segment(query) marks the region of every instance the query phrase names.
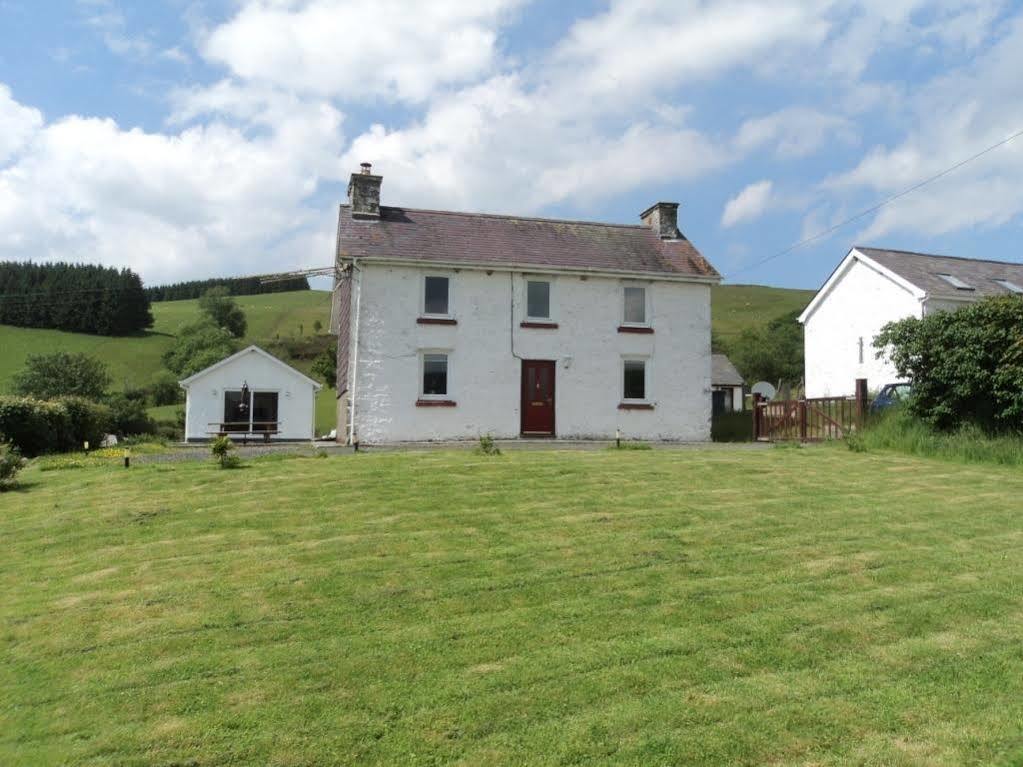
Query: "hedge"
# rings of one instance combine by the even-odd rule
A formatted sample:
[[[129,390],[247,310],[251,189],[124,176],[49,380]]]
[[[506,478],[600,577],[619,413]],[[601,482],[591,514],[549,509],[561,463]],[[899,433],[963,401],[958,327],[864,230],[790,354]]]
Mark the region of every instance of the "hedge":
[[[9,442],[23,454],[30,457],[49,452],[60,452],[80,449],[86,440],[98,447],[111,422],[110,408],[74,396],[51,401],[46,401],[23,397],[0,396],[0,442]]]

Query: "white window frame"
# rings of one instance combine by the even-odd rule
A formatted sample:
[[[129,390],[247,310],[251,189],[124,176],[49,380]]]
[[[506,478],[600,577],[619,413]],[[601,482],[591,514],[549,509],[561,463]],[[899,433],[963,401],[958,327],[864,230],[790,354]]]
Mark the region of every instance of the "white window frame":
[[[629,355],[623,355],[619,367],[620,401],[627,404],[654,404],[651,395],[651,383],[652,379],[651,372],[651,357],[644,355],[639,355],[631,354]],[[644,366],[644,398],[626,398],[625,385],[625,365],[630,362],[641,362]]]
[[[623,283],[620,292],[620,318],[622,326],[631,327],[651,327],[651,320],[652,312],[650,290],[650,284],[632,283]],[[628,321],[626,317],[626,289],[634,289],[632,288],[644,290],[644,321],[639,323]]]
[[[448,319],[454,319],[453,308],[453,285],[454,281],[451,274],[437,273],[427,273],[422,275],[419,286],[419,304],[420,316],[427,318]],[[426,290],[427,278],[438,278],[447,280],[448,288],[448,300],[447,313],[428,313],[426,310]]]
[[[445,349],[428,348],[419,350],[418,359],[418,399],[443,401],[452,399],[452,349]],[[424,392],[425,364],[425,357],[429,355],[444,355],[446,359],[446,373],[447,391],[443,394],[428,394]]]
[[[524,275],[524,315],[527,321],[541,323],[555,323],[555,281],[549,277],[538,275]],[[548,301],[548,317],[538,317],[529,314],[529,282],[547,282],[549,292]]]

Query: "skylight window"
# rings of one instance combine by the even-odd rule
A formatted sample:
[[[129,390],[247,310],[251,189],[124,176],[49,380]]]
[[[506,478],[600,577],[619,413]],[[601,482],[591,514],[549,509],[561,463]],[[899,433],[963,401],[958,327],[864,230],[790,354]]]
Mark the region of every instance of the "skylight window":
[[[950,274],[940,273],[936,275],[941,278],[958,290],[969,291],[975,290],[974,287],[966,283],[957,277]]]
[[[1015,294],[1023,294],[1023,287],[1007,279],[995,279],[994,282],[1003,288]]]

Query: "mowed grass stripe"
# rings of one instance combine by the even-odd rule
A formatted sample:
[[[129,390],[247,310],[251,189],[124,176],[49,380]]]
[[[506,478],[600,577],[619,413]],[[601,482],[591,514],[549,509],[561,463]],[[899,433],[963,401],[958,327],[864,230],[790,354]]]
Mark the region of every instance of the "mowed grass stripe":
[[[11,690],[0,716],[0,762],[101,764],[381,764],[964,763],[1010,762],[1019,755],[1021,594],[1017,473],[823,449],[755,452],[513,453],[491,460],[460,452],[259,461],[237,473],[190,465],[27,473],[28,491],[0,496],[2,585],[3,687]]]

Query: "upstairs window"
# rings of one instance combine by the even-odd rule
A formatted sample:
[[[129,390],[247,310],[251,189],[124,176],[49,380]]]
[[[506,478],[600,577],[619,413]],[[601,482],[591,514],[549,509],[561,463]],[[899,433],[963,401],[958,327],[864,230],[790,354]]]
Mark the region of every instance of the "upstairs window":
[[[954,275],[944,273],[939,273],[936,275],[958,290],[967,291],[972,291],[976,289]]]
[[[445,317],[449,316],[449,277],[426,276],[424,282],[424,314]]]
[[[551,318],[550,304],[550,282],[546,281],[532,280],[527,280],[527,318],[531,319],[548,320]]]
[[[624,302],[624,314],[623,319],[625,325],[644,325],[647,323],[646,300],[646,287],[629,286],[624,288],[623,294]]]
[[[445,397],[448,393],[448,355],[443,353],[424,353],[422,357],[423,361],[422,368],[422,396],[427,397]]]
[[[1023,288],[1018,284],[1006,279],[995,279],[994,282],[1010,292],[1017,294],[1023,294]]]
[[[646,361],[641,359],[623,360],[623,401],[642,401],[646,399]]]

